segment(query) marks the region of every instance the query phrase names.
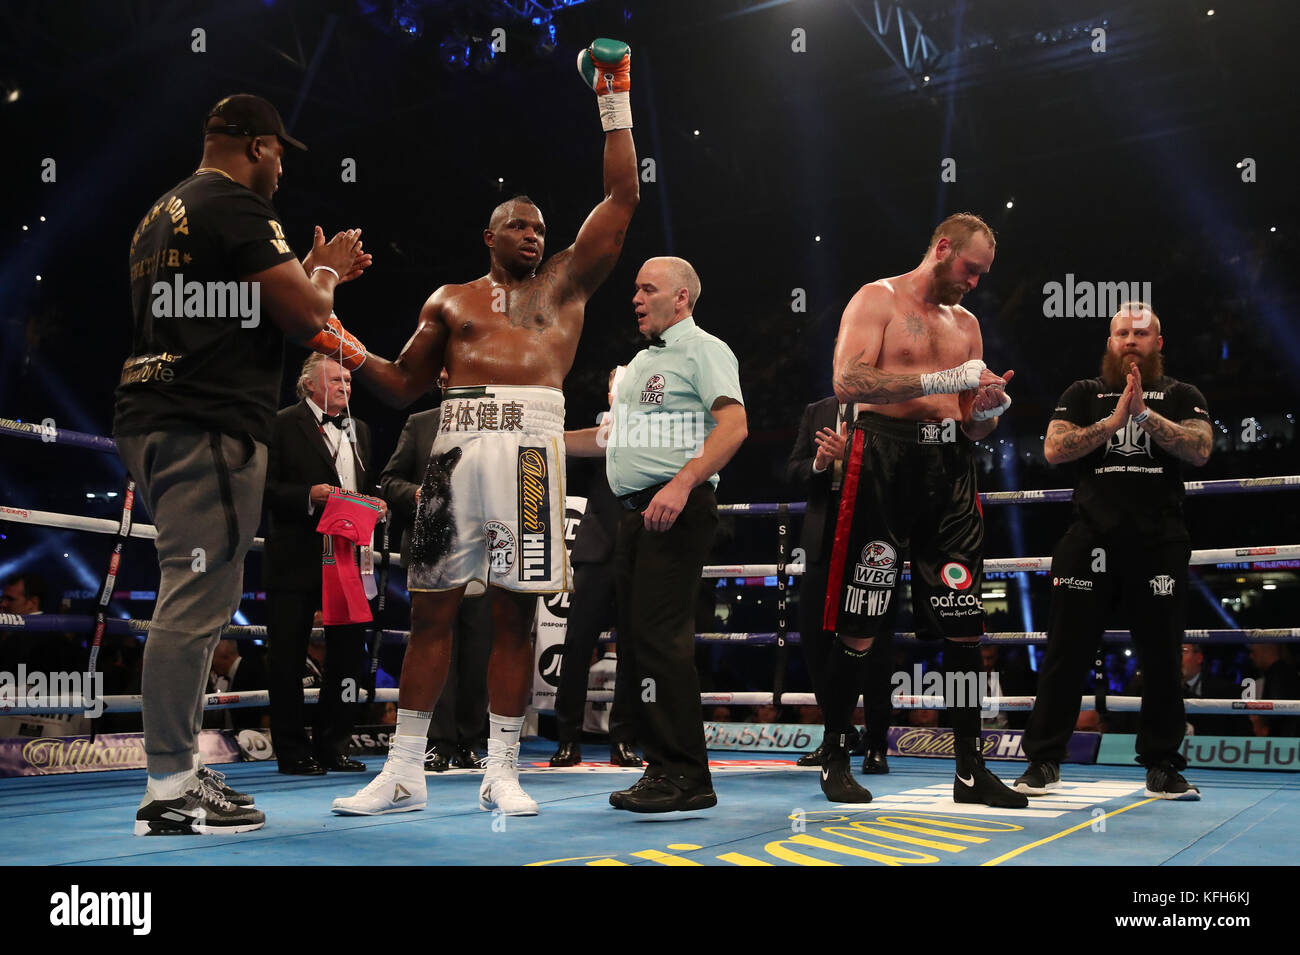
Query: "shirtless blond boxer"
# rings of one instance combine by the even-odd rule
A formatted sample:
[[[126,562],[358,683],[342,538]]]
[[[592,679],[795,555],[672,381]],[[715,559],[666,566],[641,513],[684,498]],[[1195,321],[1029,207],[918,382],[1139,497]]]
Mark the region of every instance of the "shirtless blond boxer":
[[[840,402],[858,402],[858,417],[846,469],[829,570],[823,625],[838,636],[826,679],[826,740],[831,749],[822,772],[822,791],[834,802],[869,802],[872,795],[852,778],[845,742],[873,638],[893,630],[898,608],[897,594],[904,560],[910,557],[913,611],[919,636],[944,640],[945,702],[953,728],[956,758],[955,801],[1019,807],[1028,803],[985,768],[980,750],[979,638],[985,621],[981,601],[983,526],[970,443],[989,435],[1011,402],[1004,391],[1014,372],[997,375],[985,368],[979,323],[959,302],[991,268],[995,250],[994,234],[978,216],[962,214],[946,218],[933,233],[924,261],[911,272],[862,286],[843,313],[834,358],[834,389]]]
[[[519,786],[516,755],[532,672],[531,625],[538,594],[569,590],[570,578],[563,541],[564,476],[562,383],[574,360],[587,301],[615,265],[640,194],[629,104],[630,54],[626,44],[600,38],[579,55],[579,71],[595,91],[606,136],[604,158],[605,197],[584,222],[573,245],[543,262],[546,227],[538,206],[522,195],[495,208],[483,236],[490,256],[490,273],[466,284],[441,286],[424,304],[415,333],[393,363],[368,354],[356,376],[392,405],[405,406],[431,388],[444,364],[449,374],[439,427],[420,494],[408,578],[412,602],[411,635],[401,674],[397,728],[383,771],[355,796],[334,800],[335,813],[370,815],[421,809],[425,806],[424,750],[430,716],[447,675],[454,617],[467,588],[490,593],[495,634],[488,675],[491,731],[479,806],[511,815],[535,815],[539,807]]]

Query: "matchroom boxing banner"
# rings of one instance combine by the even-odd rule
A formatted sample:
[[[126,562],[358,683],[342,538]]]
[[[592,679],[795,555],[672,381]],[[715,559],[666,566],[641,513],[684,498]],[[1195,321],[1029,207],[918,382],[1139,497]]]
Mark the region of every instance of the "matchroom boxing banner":
[[[536,629],[534,681],[531,706],[536,711],[553,712],[555,698],[559,684],[563,647],[567,625],[567,618],[572,592],[539,596]],[[566,549],[570,552],[586,508],[586,497],[566,496],[564,538]]]

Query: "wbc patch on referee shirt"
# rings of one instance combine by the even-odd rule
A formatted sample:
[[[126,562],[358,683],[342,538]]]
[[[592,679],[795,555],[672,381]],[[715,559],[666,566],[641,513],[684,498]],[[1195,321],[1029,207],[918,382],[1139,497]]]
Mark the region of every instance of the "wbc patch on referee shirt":
[[[546,452],[537,448],[520,448],[518,452],[518,492],[519,512],[518,525],[521,538],[521,556],[518,579],[522,582],[544,581],[550,578],[551,531],[547,524],[550,508],[550,488]]]

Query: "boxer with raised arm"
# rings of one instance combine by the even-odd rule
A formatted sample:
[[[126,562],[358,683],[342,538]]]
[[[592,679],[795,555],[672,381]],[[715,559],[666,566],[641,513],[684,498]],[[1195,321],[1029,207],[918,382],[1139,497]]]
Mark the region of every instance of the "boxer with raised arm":
[[[384,770],[355,796],[334,800],[336,813],[369,815],[420,809],[425,806],[424,751],[429,719],[447,674],[454,617],[467,588],[490,593],[495,634],[488,675],[491,731],[479,806],[511,815],[536,815],[538,806],[520,787],[516,762],[533,661],[531,626],[538,594],[567,591],[572,584],[564,544],[563,381],[573,362],[588,299],[613,269],[639,196],[638,169],[631,131],[629,47],[619,41],[599,39],[579,55],[579,71],[596,92],[605,135],[603,199],[588,216],[572,246],[543,261],[546,226],[540,209],[524,195],[497,205],[483,234],[490,261],[489,272],[475,281],[438,288],[423,306],[416,330],[395,362],[366,354],[356,377],[394,406],[405,406],[431,388],[444,364],[449,374],[438,430],[420,492],[407,576],[412,603],[411,635],[402,670],[397,727]]]

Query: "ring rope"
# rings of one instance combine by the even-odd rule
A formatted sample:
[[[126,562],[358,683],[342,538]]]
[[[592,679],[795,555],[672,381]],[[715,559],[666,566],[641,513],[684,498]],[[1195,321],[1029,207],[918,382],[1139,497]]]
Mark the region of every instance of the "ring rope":
[[[1300,700],[1189,699],[1183,701],[1186,712],[1213,715],[1239,715],[1247,713],[1259,715],[1300,713]],[[87,709],[83,697],[71,697],[66,704],[26,706],[24,697],[0,697],[0,715],[80,714]],[[219,710],[269,705],[270,692],[266,690],[249,690],[232,693],[215,693],[205,695],[205,710]],[[759,706],[774,703],[774,693],[757,691],[753,692],[710,692],[701,694],[701,705]],[[107,695],[99,698],[104,713],[132,713],[142,711],[141,695]],[[901,709],[944,709],[941,696],[896,695],[891,697],[891,706]],[[1020,712],[1032,710],[1035,696],[987,697],[984,702],[990,708],[996,704],[999,711]],[[1107,709],[1114,712],[1140,712],[1142,697],[1121,696],[1107,698]],[[782,699],[782,705],[803,706],[818,705],[813,693],[785,693]],[[399,692],[395,687],[376,690],[373,702],[397,702]],[[588,702],[613,702],[614,691],[588,691]],[[304,689],[304,703],[318,703],[320,689]],[[370,694],[360,687],[358,702],[370,702]],[[1094,709],[1093,701],[1085,697],[1081,702],[1081,710]]]

